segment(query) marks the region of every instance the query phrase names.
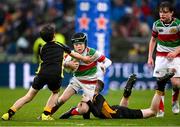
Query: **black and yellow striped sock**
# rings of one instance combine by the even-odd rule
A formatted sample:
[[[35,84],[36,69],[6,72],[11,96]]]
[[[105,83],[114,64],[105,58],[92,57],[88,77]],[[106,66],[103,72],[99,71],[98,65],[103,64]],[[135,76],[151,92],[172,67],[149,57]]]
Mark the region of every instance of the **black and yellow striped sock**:
[[[9,115],[9,117],[11,117],[15,114],[16,110],[12,108],[11,107],[8,111]]]
[[[51,113],[52,108],[46,107],[45,106],[43,114],[44,113],[46,115],[50,115]]]

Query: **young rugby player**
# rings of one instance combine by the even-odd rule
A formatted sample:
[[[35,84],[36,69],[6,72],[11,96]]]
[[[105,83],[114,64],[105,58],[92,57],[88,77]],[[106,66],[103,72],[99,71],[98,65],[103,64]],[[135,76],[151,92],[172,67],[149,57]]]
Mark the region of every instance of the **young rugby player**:
[[[180,45],[180,20],[176,18],[173,17],[174,11],[171,3],[170,3],[166,1],[161,3],[159,9],[159,13],[160,19],[154,22],[152,30],[152,36],[149,43],[149,47],[148,64],[154,67],[155,65],[153,76],[156,77],[162,77],[169,69],[173,69],[176,71],[174,77],[172,77],[171,82],[173,86],[172,97],[172,112],[176,114],[180,112],[179,107],[179,103],[178,99],[180,82],[180,64],[179,66],[180,60],[180,55],[179,51]],[[159,108],[159,112],[156,117],[163,117],[164,115],[164,94],[162,94],[161,101]],[[153,58],[153,53],[156,46],[156,57],[155,64]]]
[[[93,61],[89,64],[87,64],[81,61],[74,59],[70,56],[68,55],[65,59],[64,63],[64,67],[67,69],[70,68],[74,70],[72,79],[71,79],[69,84],[63,93],[58,99],[58,101],[52,111],[52,114],[62,105],[68,100],[69,100],[70,97],[79,92],[79,90],[82,90],[84,96],[87,96],[92,100],[95,93],[96,86],[98,82],[98,71],[97,64],[99,63],[103,63],[99,65],[101,69],[105,72],[106,68],[110,66],[112,62],[102,54],[96,50],[87,46],[87,35],[84,33],[79,32],[81,33],[76,33],[73,35],[71,40],[74,48],[74,52],[78,52],[80,54],[84,56],[90,56]],[[84,108],[85,110],[87,104],[82,102],[77,105],[81,105],[81,109],[77,107],[72,110],[72,113],[77,115],[82,114],[84,114]]]
[[[47,43],[41,48],[40,52],[40,56],[41,60],[37,73],[37,74],[34,79],[33,83],[27,94],[16,101],[8,111],[7,113],[3,114],[2,119],[5,120],[10,120],[15,113],[27,103],[31,101],[36,95],[40,89],[41,89],[47,84],[49,89],[52,93],[48,100],[43,112],[41,116],[42,120],[53,120],[53,119],[50,115],[52,108],[55,104],[57,102],[58,94],[61,84],[62,76],[61,78],[63,57],[64,51],[73,57],[81,60],[87,63],[91,61],[90,57],[80,55],[80,54],[76,52],[72,52],[68,47],[62,44],[58,43],[54,41],[55,32],[55,28],[48,24],[44,26],[40,32],[40,34],[41,38]]]

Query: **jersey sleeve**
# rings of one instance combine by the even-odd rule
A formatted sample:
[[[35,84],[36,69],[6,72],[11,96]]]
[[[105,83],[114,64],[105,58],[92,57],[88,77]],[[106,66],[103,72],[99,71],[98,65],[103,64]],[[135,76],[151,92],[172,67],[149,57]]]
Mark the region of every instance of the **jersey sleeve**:
[[[67,53],[70,54],[71,53],[71,49],[66,45],[59,42],[54,42],[57,44]]]
[[[112,63],[112,61],[106,57],[105,58],[103,62],[103,64],[107,69]]]
[[[156,22],[154,22],[153,25],[152,31],[152,35],[155,39],[158,35],[158,32],[156,26]]]
[[[94,49],[92,49],[91,50],[90,52],[92,52],[92,50],[93,50],[93,54],[91,53],[90,55],[92,56],[93,60],[93,61],[97,61],[100,62],[104,61],[106,57],[101,53],[98,51]]]

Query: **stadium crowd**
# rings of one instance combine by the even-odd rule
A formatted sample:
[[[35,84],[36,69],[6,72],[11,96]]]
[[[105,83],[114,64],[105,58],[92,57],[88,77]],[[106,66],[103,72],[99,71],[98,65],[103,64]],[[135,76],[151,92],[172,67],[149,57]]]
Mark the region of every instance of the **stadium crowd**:
[[[74,33],[75,23],[75,0],[12,0],[1,0],[0,5],[0,54],[3,53],[10,55],[16,54],[17,55],[32,54],[33,52],[32,48],[35,41],[38,37],[39,30],[45,23],[50,22],[55,24],[57,32],[62,34],[68,43],[70,36]],[[112,38],[111,45],[116,46],[118,42],[113,42],[117,38],[121,38],[125,40],[125,41],[134,42],[134,43],[130,49],[129,52],[130,59],[137,55],[140,55],[147,51],[145,46],[141,45],[137,46],[141,48],[136,48],[138,42],[145,42],[146,44],[147,39],[151,34],[151,30],[153,22],[157,19],[158,15],[157,10],[159,3],[163,0],[125,0],[111,0],[111,6]],[[180,4],[178,0],[173,1],[175,7],[177,8]],[[176,15],[180,14],[179,10],[178,10]]]

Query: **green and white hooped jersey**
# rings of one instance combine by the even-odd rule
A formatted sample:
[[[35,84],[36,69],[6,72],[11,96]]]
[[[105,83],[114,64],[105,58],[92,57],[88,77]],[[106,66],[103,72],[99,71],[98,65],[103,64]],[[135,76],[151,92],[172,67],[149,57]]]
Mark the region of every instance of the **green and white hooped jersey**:
[[[178,19],[174,19],[171,23],[170,25],[166,26],[159,20],[158,20],[155,22],[154,22],[152,30],[152,36],[156,38],[157,44],[157,48],[156,48],[158,52],[170,52],[176,50],[174,49],[180,46],[180,20]]]
[[[97,80],[97,62],[101,62],[105,60],[105,56],[101,54],[101,53],[96,50],[92,48],[87,47],[83,53],[84,54],[80,54],[84,56],[89,56],[93,57],[93,62],[89,64],[87,64],[81,61],[79,61],[79,67],[74,73],[73,71],[73,76],[74,76],[79,80],[88,81],[92,81]],[[74,59],[75,58],[70,57],[72,56],[67,55],[64,60],[64,63],[70,61]]]

